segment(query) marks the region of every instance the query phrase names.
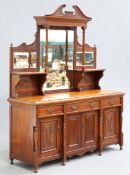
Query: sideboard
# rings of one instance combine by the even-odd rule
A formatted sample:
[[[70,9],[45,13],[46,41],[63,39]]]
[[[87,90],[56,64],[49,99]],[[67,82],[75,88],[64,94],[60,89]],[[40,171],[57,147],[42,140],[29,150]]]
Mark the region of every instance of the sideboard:
[[[99,155],[101,155],[104,147],[108,145],[119,144],[121,150],[123,145],[122,121],[123,101],[123,93],[111,91],[101,90],[89,90],[91,91],[77,92],[71,92],[52,94],[48,94],[44,96],[24,97],[15,99],[13,98],[9,98],[10,106],[10,143],[11,141],[10,156],[11,161],[13,164],[13,159],[16,159],[27,162],[34,165],[34,171],[37,172],[38,166],[43,162],[44,162],[56,159],[62,159],[64,165],[68,157],[75,155],[82,155],[89,151],[99,150]]]
[[[10,94],[8,100],[10,107],[10,133],[10,159],[12,165],[14,159],[29,163],[34,166],[34,172],[38,172],[38,166],[44,162],[45,162],[57,159],[61,159],[64,166],[68,158],[77,155],[81,156],[87,152],[99,151],[99,155],[101,155],[104,147],[115,144],[119,144],[121,150],[122,149],[123,143],[122,121],[123,103],[123,92],[102,90],[100,86],[99,82],[103,75],[105,69],[97,69],[96,64],[96,56],[97,50],[95,45],[93,46],[86,44],[85,34],[88,24],[92,19],[84,14],[78,6],[74,5],[73,7],[73,11],[62,11],[67,6],[63,4],[54,13],[43,16],[35,16],[37,29],[34,42],[28,45],[23,43],[16,47],[11,44],[10,49]],[[78,32],[81,31],[82,43],[78,42]]]

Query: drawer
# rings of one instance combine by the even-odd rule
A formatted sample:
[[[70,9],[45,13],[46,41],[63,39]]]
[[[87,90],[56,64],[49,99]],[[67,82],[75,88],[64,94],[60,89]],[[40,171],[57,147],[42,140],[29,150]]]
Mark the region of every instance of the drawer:
[[[102,100],[102,107],[112,106],[116,105],[120,105],[121,103],[120,97],[110,97],[112,98],[107,98]]]
[[[73,103],[68,103],[66,106],[66,112],[76,112],[88,110],[97,109],[99,108],[99,101],[86,101],[82,102],[81,101]]]
[[[50,105],[52,106],[48,105],[50,106],[38,106],[37,112],[38,114],[38,116],[49,115],[59,114],[63,113],[64,109],[63,111],[63,106],[61,105],[54,105],[56,106]]]

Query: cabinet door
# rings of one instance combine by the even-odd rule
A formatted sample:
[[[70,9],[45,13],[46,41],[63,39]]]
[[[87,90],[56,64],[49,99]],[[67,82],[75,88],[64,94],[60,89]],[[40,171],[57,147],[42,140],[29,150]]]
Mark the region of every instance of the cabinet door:
[[[43,156],[46,156],[60,154],[61,152],[61,145],[62,141],[61,137],[62,133],[62,124],[61,117],[48,117],[50,118],[45,118],[41,120],[40,121],[40,150],[41,154],[44,153]]]
[[[67,129],[66,127],[67,135],[67,150],[70,151],[74,151],[79,148],[81,148],[82,140],[81,123],[82,125],[82,114],[71,114],[73,115],[68,115],[67,118],[67,127],[66,125]]]
[[[109,142],[118,141],[119,137],[119,121],[120,117],[119,108],[108,108],[110,109],[105,109],[103,113],[103,142],[109,144]]]
[[[82,122],[83,122],[82,126],[84,127],[82,127],[83,133],[83,146],[86,147],[97,147],[97,143],[98,129],[98,113],[97,111],[93,111],[91,112],[86,112],[83,114],[83,118]]]

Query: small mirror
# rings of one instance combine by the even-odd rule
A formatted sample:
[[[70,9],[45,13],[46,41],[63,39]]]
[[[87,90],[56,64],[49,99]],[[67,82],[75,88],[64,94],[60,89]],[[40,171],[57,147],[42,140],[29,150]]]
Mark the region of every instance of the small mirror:
[[[32,68],[36,68],[37,53],[35,52],[29,52],[31,53],[27,52],[14,52],[13,63],[13,68],[16,69],[23,69]]]
[[[36,68],[37,58],[37,53],[35,52],[31,52],[30,55],[30,68]]]
[[[85,61],[84,61],[86,66],[91,66],[89,67],[94,66],[94,52],[85,52]],[[77,59],[77,66],[81,66],[82,64],[82,52],[78,52],[76,53]]]
[[[13,63],[13,68],[16,69],[28,68],[29,66],[29,53],[27,52],[14,52]]]

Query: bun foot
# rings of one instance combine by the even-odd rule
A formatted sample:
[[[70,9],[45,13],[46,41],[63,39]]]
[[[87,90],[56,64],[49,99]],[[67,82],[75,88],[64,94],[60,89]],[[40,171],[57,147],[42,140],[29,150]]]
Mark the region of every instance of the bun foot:
[[[62,162],[62,165],[65,166],[66,164],[66,162]]]
[[[123,150],[123,146],[120,146],[120,150]]]
[[[102,156],[102,152],[99,152],[99,156]]]
[[[38,169],[34,169],[34,173],[38,173]]]
[[[10,159],[10,164],[13,165],[13,160],[15,159]]]

